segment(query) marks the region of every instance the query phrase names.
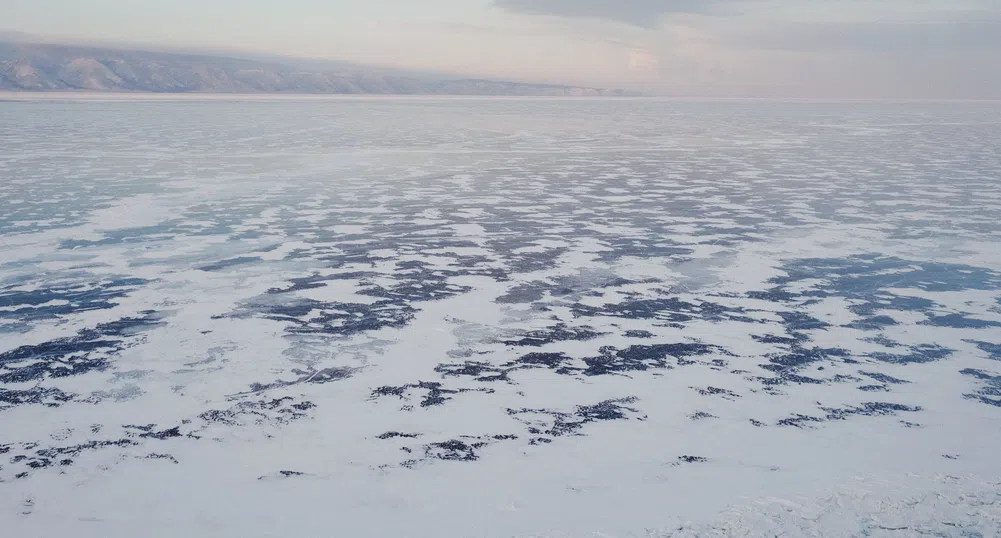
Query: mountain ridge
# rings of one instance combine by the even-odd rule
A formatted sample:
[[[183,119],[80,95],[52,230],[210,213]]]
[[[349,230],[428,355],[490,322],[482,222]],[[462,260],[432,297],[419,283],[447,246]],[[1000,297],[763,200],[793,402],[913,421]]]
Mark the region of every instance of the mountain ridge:
[[[223,56],[66,44],[53,44],[13,40],[0,42],[0,90],[35,92],[80,90],[96,92],[175,93],[245,93],[427,95],[569,96],[631,96],[636,92],[567,85],[539,84],[463,77],[450,78],[438,75],[395,74],[393,69],[361,66],[343,62],[330,62],[330,69],[318,61],[315,68],[294,65],[297,61],[291,58],[286,61],[263,61]]]

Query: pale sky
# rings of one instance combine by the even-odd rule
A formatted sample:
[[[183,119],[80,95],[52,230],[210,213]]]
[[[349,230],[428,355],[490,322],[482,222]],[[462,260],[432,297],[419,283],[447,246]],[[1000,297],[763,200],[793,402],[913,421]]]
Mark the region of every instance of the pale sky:
[[[851,98],[890,97],[1001,98],[1001,0],[224,0],[0,0],[0,29],[47,36],[212,50],[231,49],[342,60],[531,81],[634,88],[667,95],[837,97]]]

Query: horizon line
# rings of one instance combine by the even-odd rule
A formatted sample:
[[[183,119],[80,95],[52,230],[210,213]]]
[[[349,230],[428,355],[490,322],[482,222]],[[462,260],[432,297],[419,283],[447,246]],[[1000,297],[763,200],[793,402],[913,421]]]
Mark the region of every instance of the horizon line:
[[[621,96],[540,96],[437,94],[361,94],[264,92],[248,93],[202,92],[160,92],[69,90],[14,90],[0,89],[0,102],[28,102],[51,101],[60,102],[87,101],[91,102],[106,101],[126,102],[134,101],[301,101],[350,100],[515,100],[572,101],[619,101],[626,100],[692,102],[769,102],[850,104],[909,103],[1001,103],[1001,99],[991,98],[848,98],[826,97],[696,96],[665,96],[661,95]]]

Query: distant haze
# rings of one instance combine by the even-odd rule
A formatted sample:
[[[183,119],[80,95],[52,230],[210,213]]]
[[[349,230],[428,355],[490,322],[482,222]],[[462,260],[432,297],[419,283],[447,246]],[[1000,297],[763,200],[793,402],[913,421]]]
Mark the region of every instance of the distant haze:
[[[0,39],[16,39],[22,34],[45,36],[48,40],[180,49],[188,51],[238,52],[340,60],[392,67],[535,82],[638,89],[659,95],[852,98],[1001,98],[1001,2],[994,0],[370,0],[42,0],[0,0]]]

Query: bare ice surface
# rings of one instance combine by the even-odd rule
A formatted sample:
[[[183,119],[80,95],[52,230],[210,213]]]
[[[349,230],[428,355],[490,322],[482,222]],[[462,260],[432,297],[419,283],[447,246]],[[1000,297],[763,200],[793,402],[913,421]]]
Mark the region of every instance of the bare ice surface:
[[[977,103],[698,103],[646,100],[342,100],[338,101],[0,102],[0,534],[7,536],[866,536],[996,536],[1001,534],[1001,125],[1001,109]]]

